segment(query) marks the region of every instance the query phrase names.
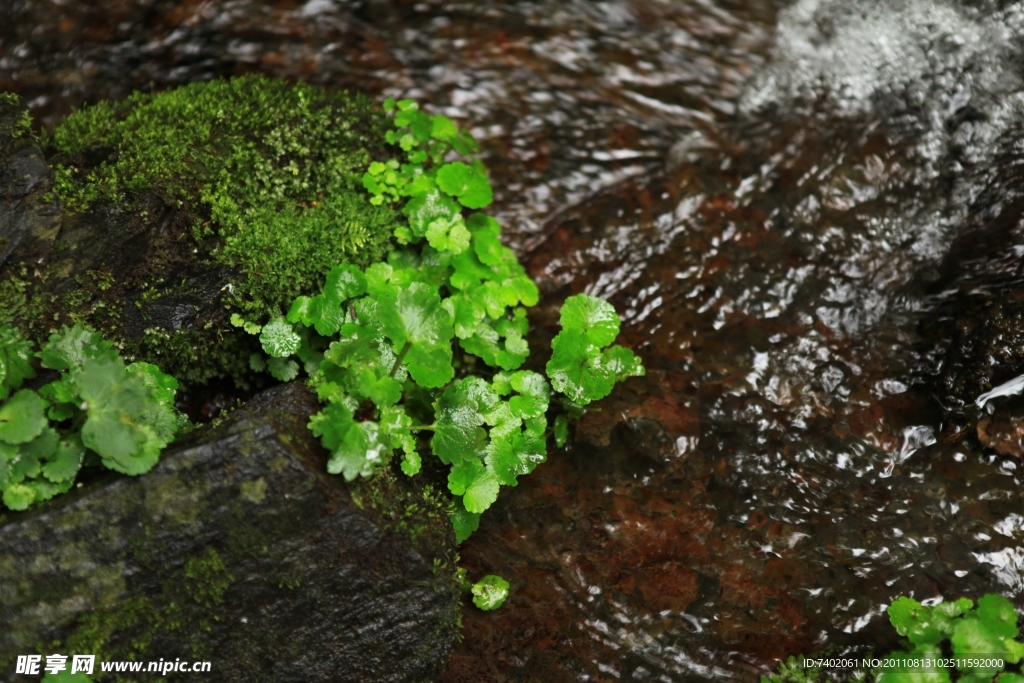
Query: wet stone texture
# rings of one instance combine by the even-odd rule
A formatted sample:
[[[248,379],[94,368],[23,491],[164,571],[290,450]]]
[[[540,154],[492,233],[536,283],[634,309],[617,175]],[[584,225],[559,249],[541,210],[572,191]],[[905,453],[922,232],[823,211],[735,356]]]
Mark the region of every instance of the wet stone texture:
[[[17,135],[19,119],[27,109],[22,106],[0,103],[0,268],[6,262],[11,253],[24,242],[45,239],[54,235],[59,227],[59,207],[56,201],[46,202],[44,196],[51,186],[49,169],[40,150],[30,137]]]
[[[30,677],[9,677],[16,654],[93,653],[103,660],[204,660],[213,662],[212,674],[217,680],[274,681],[423,681],[435,676],[447,658],[457,632],[459,597],[453,535],[444,510],[410,478],[385,475],[373,485],[351,488],[324,471],[325,456],[305,425],[317,405],[315,396],[297,384],[265,391],[218,427],[204,431],[167,451],[154,471],[136,478],[109,475],[26,513],[0,516],[0,666],[5,680],[28,681]],[[415,508],[416,514],[407,520],[404,511]]]

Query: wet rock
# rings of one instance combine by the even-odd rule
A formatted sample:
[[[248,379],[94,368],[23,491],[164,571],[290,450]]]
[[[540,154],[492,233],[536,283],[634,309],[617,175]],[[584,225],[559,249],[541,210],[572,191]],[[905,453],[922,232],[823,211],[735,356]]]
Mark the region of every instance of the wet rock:
[[[12,253],[22,242],[34,238],[43,238],[56,232],[59,221],[59,212],[56,202],[43,199],[51,186],[48,167],[39,148],[32,139],[26,127],[27,109],[13,98],[7,99],[0,98],[0,268]]]
[[[141,477],[106,476],[31,511],[0,516],[0,671],[12,671],[15,656],[34,652],[96,654],[100,660],[205,660],[218,680],[273,681],[430,681],[448,656],[457,631],[459,598],[453,533],[446,514],[430,493],[409,477],[385,475],[355,488],[325,473],[323,452],[305,425],[317,402],[308,390],[295,384],[270,389],[215,429],[204,431],[166,452],[155,469]]]
[[[998,411],[990,417],[986,417],[979,420],[977,427],[978,438],[985,446],[993,449],[1001,455],[1008,456],[1024,457],[1024,409],[1018,409]]]

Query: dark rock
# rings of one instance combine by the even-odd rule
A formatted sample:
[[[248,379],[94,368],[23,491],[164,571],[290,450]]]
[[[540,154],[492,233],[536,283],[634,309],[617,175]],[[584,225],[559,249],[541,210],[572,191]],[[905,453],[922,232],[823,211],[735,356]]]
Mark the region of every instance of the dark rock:
[[[52,238],[59,226],[59,205],[52,198],[47,201],[46,194],[51,188],[49,169],[40,150],[27,132],[19,130],[19,123],[28,109],[19,103],[0,100],[0,268],[5,263],[12,252],[27,240]]]
[[[459,600],[453,532],[438,498],[412,478],[388,474],[352,487],[324,471],[325,455],[305,425],[317,401],[305,387],[286,384],[263,393],[219,426],[199,433],[167,451],[152,472],[136,478],[107,475],[34,509],[0,517],[0,671],[11,672],[19,654],[97,654],[97,660],[209,660],[218,681],[420,681],[432,679],[447,658],[457,631]]]

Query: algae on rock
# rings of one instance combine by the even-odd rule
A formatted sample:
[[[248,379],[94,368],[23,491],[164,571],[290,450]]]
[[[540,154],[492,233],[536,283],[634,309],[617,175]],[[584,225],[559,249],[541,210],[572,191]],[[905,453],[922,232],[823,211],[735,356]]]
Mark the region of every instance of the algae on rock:
[[[129,356],[153,362],[188,384],[228,375],[244,382],[253,340],[229,325],[232,312],[252,321],[275,315],[298,294],[316,289],[329,268],[347,262],[363,266],[383,258],[399,216],[391,208],[371,205],[359,181],[370,160],[390,155],[384,147],[385,117],[364,97],[254,76],[226,80],[193,84],[159,94],[136,94],[122,102],[102,102],[75,113],[39,142],[53,170],[53,182],[35,200],[41,206],[52,206],[57,198],[64,207],[59,229],[18,240],[0,231],[0,244],[18,242],[11,254],[0,254],[0,323],[10,322],[39,342],[61,324],[79,321],[99,329]],[[7,136],[24,129],[24,111],[9,94],[0,104],[0,122]]]

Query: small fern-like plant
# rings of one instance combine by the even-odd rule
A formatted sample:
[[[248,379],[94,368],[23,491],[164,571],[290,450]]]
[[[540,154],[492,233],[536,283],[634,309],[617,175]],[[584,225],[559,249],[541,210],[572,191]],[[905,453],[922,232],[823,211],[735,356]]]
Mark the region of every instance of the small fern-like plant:
[[[364,270],[345,264],[332,269],[320,294],[296,298],[286,315],[259,326],[236,317],[234,324],[258,335],[268,358],[254,355],[250,363],[284,381],[294,379],[304,368],[326,407],[312,418],[309,426],[331,453],[327,469],[348,479],[371,476],[395,453],[401,453],[403,472],[416,475],[427,450],[449,467],[448,487],[455,501],[452,519],[459,543],[477,528],[480,514],[493,504],[501,486],[511,486],[546,459],[552,386],[572,412],[609,394],[617,381],[645,372],[632,350],[611,345],[619,333],[619,318],[610,303],[584,294],[568,298],[561,312],[562,330],[554,340],[546,375],[521,368],[529,354],[527,308],[538,304],[538,290],[512,252],[500,240],[500,225],[483,211],[494,195],[474,139],[446,117],[422,114],[415,102],[387,100],[383,108],[394,115],[394,129],[387,133],[387,142],[401,146],[407,161],[373,161],[362,179],[373,204],[400,203],[408,221],[394,231],[400,248]],[[559,413],[553,431],[557,444],[566,441],[567,420]]]
[[[0,488],[4,505],[17,511],[70,489],[81,467],[99,464],[124,474],[137,475],[149,471],[157,462],[161,451],[188,422],[174,409],[174,397],[178,386],[175,379],[161,372],[156,366],[142,361],[127,365],[114,348],[94,331],[77,324],[54,333],[38,353],[11,326],[0,326]],[[35,390],[23,387],[25,381],[36,377],[36,365],[59,373],[57,378]]]

